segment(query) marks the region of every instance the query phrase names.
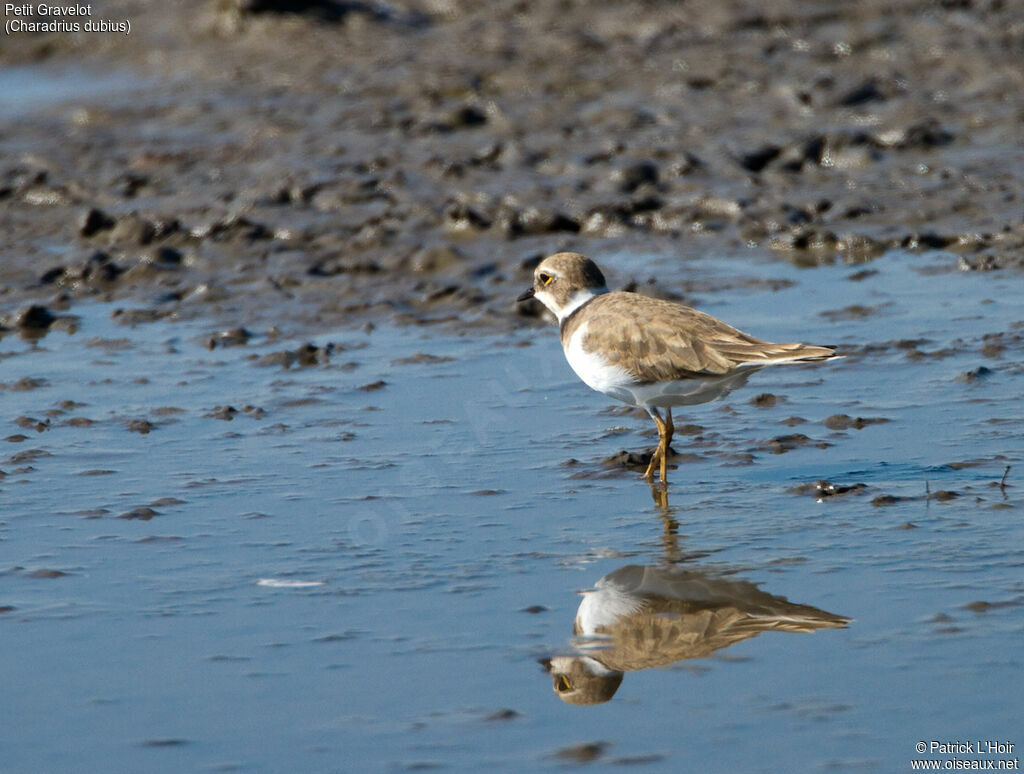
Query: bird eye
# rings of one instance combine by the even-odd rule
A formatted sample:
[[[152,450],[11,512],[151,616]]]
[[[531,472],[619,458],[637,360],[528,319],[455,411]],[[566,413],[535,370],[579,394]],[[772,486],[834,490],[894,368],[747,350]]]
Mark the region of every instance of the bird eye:
[[[545,287],[552,282],[553,276],[545,273],[541,273],[538,278]]]
[[[569,679],[564,675],[558,675],[556,683],[558,692],[566,692],[571,690],[571,683]]]

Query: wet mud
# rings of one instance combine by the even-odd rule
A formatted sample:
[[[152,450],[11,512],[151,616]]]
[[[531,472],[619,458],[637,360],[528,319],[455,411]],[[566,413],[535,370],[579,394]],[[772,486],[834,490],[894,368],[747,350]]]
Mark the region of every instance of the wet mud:
[[[7,327],[47,327],[48,315],[85,297],[132,300],[124,321],[132,325],[164,317],[222,315],[241,325],[282,325],[315,329],[373,319],[515,327],[523,322],[511,299],[538,256],[568,247],[597,257],[622,252],[674,254],[680,266],[667,277],[634,265],[617,283],[667,295],[700,290],[683,268],[690,256],[771,252],[802,265],[867,262],[889,249],[949,251],[940,264],[968,272],[1019,269],[1024,245],[1020,19],[1012,3],[869,2],[822,7],[817,3],[518,3],[495,7],[463,2],[293,3],[198,0],[167,7],[132,1],[111,3],[104,13],[133,20],[132,34],[81,38],[56,32],[7,36],[0,61],[43,97],[0,110],[0,186],[5,236],[0,252],[0,305],[9,312]],[[871,314],[870,305],[857,304],[835,315]]]

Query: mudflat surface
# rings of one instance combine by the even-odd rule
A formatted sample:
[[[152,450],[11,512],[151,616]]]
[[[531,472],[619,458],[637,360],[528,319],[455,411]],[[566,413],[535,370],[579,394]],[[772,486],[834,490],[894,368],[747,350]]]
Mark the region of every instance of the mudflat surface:
[[[1022,15],[1014,3],[556,3],[309,3],[307,13],[275,13],[273,2],[97,3],[94,18],[131,21],[131,33],[23,34],[6,35],[0,58],[6,68],[0,140],[0,195],[4,204],[3,305],[12,308],[27,294],[127,295],[157,314],[202,314],[203,306],[230,304],[246,315],[318,325],[347,323],[356,315],[509,322],[509,297],[529,274],[522,262],[569,245],[595,257],[628,250],[691,256],[775,251],[797,261],[868,259],[891,247],[952,249],[975,267],[1020,266],[1022,243]],[[670,287],[686,290],[682,265]]]
[[[913,759],[1017,759],[1024,602],[1021,511],[1024,279],[1022,15],[1013,3],[515,3],[496,7],[460,2],[282,4],[252,2],[93,3],[93,20],[130,21],[130,32],[6,34],[0,53],[0,512],[0,737],[5,771],[247,771],[560,770],[585,764],[652,771],[905,771]],[[844,360],[761,372],[725,400],[679,412],[667,495],[638,480],[654,431],[647,419],[586,389],[566,366],[550,321],[534,306],[513,304],[541,254],[581,250],[606,268],[611,285],[689,302],[760,337],[838,345]],[[602,638],[579,631],[611,597]],[[956,756],[931,741],[1002,744]]]

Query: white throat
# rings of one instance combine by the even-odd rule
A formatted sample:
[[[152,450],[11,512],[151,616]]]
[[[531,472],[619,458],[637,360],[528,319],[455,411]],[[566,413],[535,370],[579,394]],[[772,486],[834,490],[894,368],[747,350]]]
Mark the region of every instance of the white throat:
[[[577,290],[568,300],[564,306],[557,307],[550,295],[543,291],[537,292],[536,296],[557,318],[560,324],[580,307],[598,295],[608,292],[607,287],[598,290],[584,289]]]

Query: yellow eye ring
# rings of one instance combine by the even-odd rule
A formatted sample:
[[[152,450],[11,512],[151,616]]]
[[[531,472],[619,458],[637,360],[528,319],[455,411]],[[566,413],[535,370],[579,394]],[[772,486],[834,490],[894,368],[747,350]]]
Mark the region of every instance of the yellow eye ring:
[[[540,274],[539,278],[542,284],[542,285],[546,286],[550,284],[553,280],[553,276],[548,274]]]

